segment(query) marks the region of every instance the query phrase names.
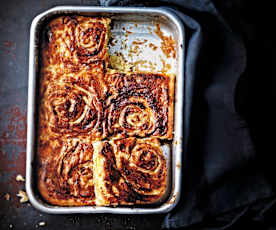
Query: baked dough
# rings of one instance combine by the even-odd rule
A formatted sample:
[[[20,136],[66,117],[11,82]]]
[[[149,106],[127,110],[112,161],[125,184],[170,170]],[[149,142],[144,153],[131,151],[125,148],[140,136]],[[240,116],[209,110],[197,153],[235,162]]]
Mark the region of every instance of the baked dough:
[[[119,138],[131,136],[146,137],[157,137],[161,139],[172,139],[173,127],[173,116],[174,94],[174,80],[173,76],[168,76],[164,74],[140,73],[125,74],[123,73],[113,73],[111,74],[106,74],[105,77],[111,91],[112,92],[106,103],[107,107],[105,113],[109,135]]]
[[[163,198],[167,187],[167,169],[165,157],[163,155],[161,147],[158,139],[154,138],[136,139],[138,138],[130,137],[132,138],[119,139],[108,141],[94,142],[93,146],[95,151],[93,156],[94,164],[94,169],[95,183],[96,205],[100,206],[119,205],[128,205],[154,203]]]
[[[110,19],[106,18],[75,16],[57,17],[47,25],[42,42],[42,67],[40,73],[40,93],[37,154],[37,180],[38,188],[43,199],[49,203],[60,206],[107,206],[151,204],[163,199],[167,189],[167,164],[159,140],[171,140],[173,135],[174,77],[163,74],[143,73],[119,73],[108,68],[108,44]]]
[[[104,120],[103,105],[103,101],[107,89],[103,83],[103,73],[98,63],[87,66],[81,71],[73,73],[62,74],[57,77],[48,73],[43,75],[41,86],[42,92],[41,91],[40,114],[40,126],[41,128],[40,139],[49,139],[61,137],[83,137],[88,138],[91,140],[104,138],[106,133],[102,126]]]
[[[95,205],[94,181],[93,170],[93,146],[89,143],[76,139],[60,140],[53,140],[55,141],[40,142],[38,150],[39,154],[38,186],[40,192],[44,199],[48,201],[49,203],[61,206],[72,206],[91,205]]]
[[[47,65],[55,65],[68,70],[74,69],[78,65],[91,63],[97,60],[101,60],[108,61],[108,48],[109,30],[110,18],[103,18],[76,16],[66,16],[64,17],[60,17],[50,22],[45,31],[44,53],[44,63]]]

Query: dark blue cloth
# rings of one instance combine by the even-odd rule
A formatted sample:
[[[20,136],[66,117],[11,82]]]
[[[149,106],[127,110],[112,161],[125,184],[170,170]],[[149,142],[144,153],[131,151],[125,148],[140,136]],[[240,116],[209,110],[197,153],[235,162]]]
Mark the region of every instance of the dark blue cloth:
[[[266,180],[262,167],[256,161],[256,153],[246,120],[236,111],[237,90],[240,80],[246,67],[246,51],[242,40],[231,29],[216,9],[211,0],[165,0],[153,1],[125,0],[101,0],[101,5],[106,6],[118,5],[123,6],[146,6],[167,7],[180,17],[185,27],[185,86],[184,137],[184,165],[182,181],[183,187],[180,201],[176,208],[166,215],[163,225],[164,228],[175,228],[184,227],[234,209],[238,212],[231,213],[229,222],[226,226],[230,225],[248,210],[247,205],[257,200],[271,196],[273,192],[270,183]]]

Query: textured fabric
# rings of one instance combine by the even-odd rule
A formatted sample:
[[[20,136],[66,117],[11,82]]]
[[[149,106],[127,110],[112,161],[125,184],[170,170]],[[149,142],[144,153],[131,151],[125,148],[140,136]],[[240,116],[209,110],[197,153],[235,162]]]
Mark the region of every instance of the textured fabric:
[[[229,220],[225,226],[231,225],[249,210],[244,206],[259,199],[268,197],[273,194],[271,186],[263,174],[263,170],[256,162],[256,152],[250,136],[246,121],[240,116],[235,107],[236,93],[237,86],[246,66],[246,52],[242,40],[230,30],[232,29],[227,25],[210,0],[167,0],[153,1],[125,0],[100,0],[101,6],[146,6],[167,7],[181,18],[185,28],[185,88],[184,135],[184,155],[181,200],[175,209],[166,215],[163,225],[164,228],[175,228],[187,226],[222,213],[235,209],[235,212],[228,216]],[[209,229],[218,229],[214,227]]]

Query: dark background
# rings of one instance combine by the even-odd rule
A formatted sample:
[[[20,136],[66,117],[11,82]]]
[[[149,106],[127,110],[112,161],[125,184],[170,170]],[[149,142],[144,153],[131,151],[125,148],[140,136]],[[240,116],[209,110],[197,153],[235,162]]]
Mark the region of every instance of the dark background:
[[[49,215],[38,212],[28,203],[21,204],[16,196],[19,190],[24,188],[24,182],[17,182],[15,178],[17,174],[25,175],[26,126],[28,67],[29,30],[32,19],[38,14],[54,6],[61,5],[97,5],[97,0],[9,0],[0,2],[0,229],[35,229],[39,228],[50,229],[142,229],[160,229],[164,215],[108,215],[104,214],[82,215]],[[222,1],[216,0],[215,5],[235,32],[239,33],[244,41],[247,50],[248,60],[246,72],[241,76],[236,95],[236,106],[241,116],[245,118],[248,123],[257,153],[261,157],[257,164],[263,164],[264,172],[273,185],[274,177],[271,168],[274,168],[273,155],[275,151],[270,148],[272,128],[272,124],[269,119],[271,115],[269,103],[271,97],[270,80],[273,73],[272,62],[276,59],[272,55],[273,40],[272,35],[274,18],[272,12],[271,1],[265,1],[262,6],[260,1],[240,0],[226,0]],[[228,229],[239,229],[243,224],[248,229],[276,229],[276,206],[271,204],[261,219],[256,219],[256,213],[260,211],[260,201],[250,205],[251,210]],[[209,219],[186,229],[216,229],[227,224],[225,217],[221,222],[217,219]],[[11,198],[8,202],[3,196],[8,192]],[[40,221],[47,222],[45,227],[37,226]],[[267,204],[272,202],[268,199]]]

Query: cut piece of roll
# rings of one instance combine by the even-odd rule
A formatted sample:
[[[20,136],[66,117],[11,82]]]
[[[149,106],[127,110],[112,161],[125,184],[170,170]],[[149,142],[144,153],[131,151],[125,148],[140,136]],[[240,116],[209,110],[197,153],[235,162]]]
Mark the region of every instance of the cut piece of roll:
[[[57,76],[50,73],[43,75],[41,83],[40,125],[40,134],[41,138],[73,137],[79,136],[81,138],[86,137],[92,140],[104,138],[107,133],[103,125],[104,118],[103,103],[103,99],[107,91],[100,68],[99,68],[98,72],[94,65],[87,67],[81,71],[69,74],[70,73]]]
[[[74,139],[70,139],[66,141],[62,141],[58,140],[49,142],[40,142],[38,148],[39,153],[38,182],[38,187],[43,199],[52,204],[60,206],[76,206],[95,205],[94,181],[93,168],[93,147],[88,143],[84,143]]]
[[[140,73],[134,74],[113,73],[111,74],[106,74],[105,78],[111,92],[111,96],[107,100],[105,114],[106,123],[109,134],[117,138],[121,138],[134,136],[145,137],[156,137],[162,139],[172,139],[173,135],[173,122],[174,88],[174,77],[161,74]]]
[[[158,140],[154,138],[139,139],[133,138],[100,142],[94,142],[93,146],[94,150],[93,160],[94,164],[95,189],[96,203],[97,206],[123,205],[144,204],[152,204],[162,199],[166,193],[167,183],[167,170],[166,161]]]
[[[56,65],[65,66],[66,68],[70,68],[76,65],[88,64],[95,61],[100,60],[108,61],[108,42],[110,34],[109,30],[110,18],[75,16],[62,16],[51,21],[46,28],[44,38],[44,53],[43,60],[46,65]]]

